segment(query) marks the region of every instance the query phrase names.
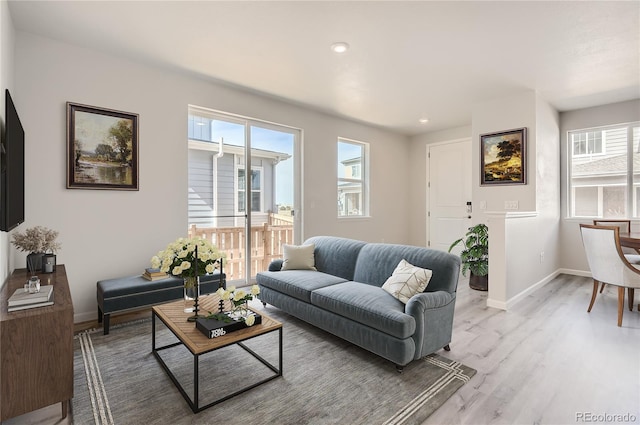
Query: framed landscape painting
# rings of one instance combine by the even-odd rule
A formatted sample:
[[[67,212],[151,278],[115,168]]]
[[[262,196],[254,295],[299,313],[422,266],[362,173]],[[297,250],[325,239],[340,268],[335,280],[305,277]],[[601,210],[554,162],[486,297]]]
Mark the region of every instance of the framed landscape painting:
[[[138,114],[124,112],[67,102],[67,188],[131,190],[138,190]]]
[[[500,132],[480,135],[481,145],[481,185],[496,185],[519,184],[526,184],[526,128],[522,128]]]

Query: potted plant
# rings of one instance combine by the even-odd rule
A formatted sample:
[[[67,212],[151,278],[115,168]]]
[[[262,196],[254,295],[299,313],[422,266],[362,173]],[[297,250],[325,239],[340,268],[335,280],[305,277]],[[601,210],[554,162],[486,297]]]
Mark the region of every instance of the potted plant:
[[[468,270],[471,272],[469,280],[469,286],[473,289],[487,291],[488,287],[488,228],[485,224],[479,224],[469,228],[465,236],[453,242],[449,248],[449,252],[461,243],[463,244],[463,248],[460,254],[462,265],[462,273],[465,277]]]
[[[27,267],[29,271],[33,273],[42,269],[42,260],[45,254],[55,254],[60,248],[60,243],[56,242],[58,232],[42,226],[37,226],[26,229],[24,233],[17,232],[13,234],[13,238],[12,242],[19,250],[30,253],[27,256]]]

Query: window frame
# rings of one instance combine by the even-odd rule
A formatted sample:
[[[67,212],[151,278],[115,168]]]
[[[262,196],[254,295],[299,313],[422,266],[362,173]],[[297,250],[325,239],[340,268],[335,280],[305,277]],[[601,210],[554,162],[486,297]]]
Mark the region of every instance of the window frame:
[[[617,216],[612,216],[605,214],[604,191],[606,187],[625,187],[625,216],[634,219],[640,218],[640,207],[636,207],[638,198],[636,189],[640,189],[640,178],[638,183],[634,184],[634,148],[640,155],[640,121],[633,121],[607,125],[574,129],[566,131],[566,178],[566,198],[567,206],[565,218],[579,220],[605,218],[621,218]],[[626,169],[624,177],[625,184],[596,184],[585,186],[573,186],[573,160],[591,157],[603,159],[608,155],[615,155],[615,153],[607,149],[608,139],[607,130],[626,129]],[[602,152],[573,155],[574,147],[572,136],[577,133],[586,133],[600,131],[602,135]],[[597,210],[597,215],[576,215],[576,188],[589,187],[597,188],[598,198],[594,209]],[[634,140],[634,128],[638,128],[636,137]],[[635,170],[636,174],[640,174],[640,167]]]
[[[602,147],[600,152],[589,153],[579,154],[574,154],[575,146],[573,140],[569,140],[569,144],[571,145],[571,150],[572,158],[581,158],[595,156],[604,156],[607,154],[606,143],[606,128],[599,128],[595,132],[596,128],[589,128],[591,129],[577,130],[573,130],[568,132],[570,139],[573,134],[578,133],[578,134],[583,133],[587,135],[586,146],[587,151],[589,142],[588,135],[590,133],[594,133],[599,132],[601,136],[601,143]]]
[[[366,218],[370,217],[369,174],[370,143],[342,137],[338,137],[336,145],[336,191],[337,198],[336,211],[338,219],[343,219]],[[343,164],[346,160],[340,160],[339,153],[341,143],[360,147],[361,153],[361,159],[359,164],[360,170],[359,177],[355,178],[351,177],[340,177],[340,173],[338,167],[348,167]],[[359,214],[342,214],[339,202],[341,191],[341,185],[345,184],[358,184],[361,188],[360,192],[361,196],[360,203],[361,205]],[[347,166],[351,169],[355,164]]]
[[[240,197],[240,192],[242,192],[242,199],[245,199],[246,189],[247,185],[248,185],[246,173],[246,168],[244,164],[235,163],[234,181],[235,189],[235,209],[237,214],[242,214],[246,213],[246,200],[245,203],[245,211],[240,210],[238,204]],[[259,193],[260,197],[259,210],[252,210],[255,205],[252,197],[252,204],[251,202],[252,209],[251,213],[264,213],[264,166],[251,166],[251,172],[258,172],[260,176],[260,189],[256,191],[251,183],[251,193]],[[239,179],[238,172],[241,170],[245,171],[245,189],[240,189],[239,184]]]

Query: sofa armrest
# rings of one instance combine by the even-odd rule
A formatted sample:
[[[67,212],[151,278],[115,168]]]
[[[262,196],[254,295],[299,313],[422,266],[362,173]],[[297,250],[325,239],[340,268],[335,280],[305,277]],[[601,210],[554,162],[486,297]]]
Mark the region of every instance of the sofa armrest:
[[[274,272],[275,271],[281,271],[282,266],[283,262],[283,259],[275,259],[270,262],[268,269],[268,271]]]
[[[405,308],[405,312],[417,318],[418,316],[412,312],[414,312],[420,315],[426,310],[433,309],[445,306],[455,299],[455,295],[445,291],[436,291],[434,292],[425,292],[414,295],[407,303]]]
[[[414,359],[420,358],[436,351],[446,346],[451,342],[456,294],[445,291],[434,291],[414,295],[407,303],[405,307],[405,313],[414,317],[416,324],[416,330],[413,336],[415,342],[416,350]]]

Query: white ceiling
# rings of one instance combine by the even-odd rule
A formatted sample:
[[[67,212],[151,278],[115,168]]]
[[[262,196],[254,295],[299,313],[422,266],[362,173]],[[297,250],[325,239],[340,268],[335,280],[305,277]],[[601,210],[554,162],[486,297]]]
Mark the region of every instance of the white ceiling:
[[[203,76],[299,103],[334,114],[377,125],[408,135],[470,124],[473,104],[532,89],[561,111],[640,98],[640,1],[531,1],[462,2],[414,1],[255,1],[40,1],[10,0],[10,12],[16,29]],[[338,40],[352,45],[345,55],[334,54],[328,47]],[[429,117],[429,124],[418,124],[420,117]]]

